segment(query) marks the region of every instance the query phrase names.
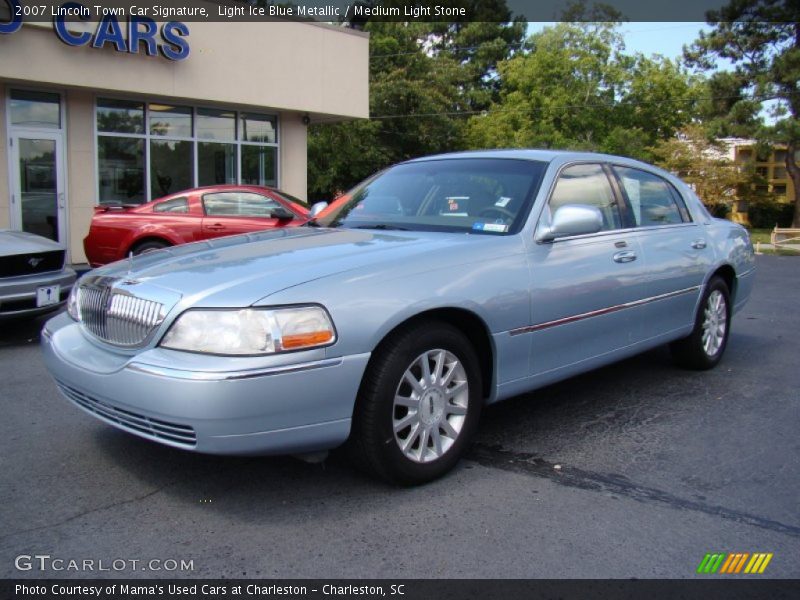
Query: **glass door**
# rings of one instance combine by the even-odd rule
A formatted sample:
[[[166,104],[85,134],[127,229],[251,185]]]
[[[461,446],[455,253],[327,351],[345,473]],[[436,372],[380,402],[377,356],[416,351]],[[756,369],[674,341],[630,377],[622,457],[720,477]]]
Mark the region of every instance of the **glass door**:
[[[28,131],[15,130],[11,136],[11,181],[12,185],[11,206],[12,228],[29,232],[49,238],[66,245],[64,171],[63,140],[60,132]]]

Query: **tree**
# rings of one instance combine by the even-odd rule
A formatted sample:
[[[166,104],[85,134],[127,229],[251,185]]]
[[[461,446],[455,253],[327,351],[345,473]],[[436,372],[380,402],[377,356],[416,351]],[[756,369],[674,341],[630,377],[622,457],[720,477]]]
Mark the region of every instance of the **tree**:
[[[800,167],[798,161],[800,148],[800,0],[733,0],[720,10],[707,12],[707,22],[714,27],[710,33],[702,33],[692,47],[685,50],[687,63],[705,71],[716,69],[718,58],[730,61],[734,69],[731,75],[717,75],[711,78],[712,84],[728,91],[729,101],[711,111],[718,129],[733,129],[750,134],[762,141],[787,146],[785,166],[794,186],[794,206],[793,227],[800,227]],[[766,126],[756,115],[764,103],[769,100],[778,102],[773,111],[774,122]]]
[[[491,102],[498,100],[499,82],[497,75],[497,64],[522,50],[527,26],[521,15],[513,18],[511,11],[507,8],[505,0],[463,0],[449,4],[466,8],[471,21],[433,22],[432,34],[426,44],[435,54],[452,59],[462,72],[463,87],[459,90],[462,109],[466,111],[482,110],[488,108]]]
[[[370,119],[335,124],[325,123],[313,125],[309,133],[309,195],[311,199],[329,200],[337,192],[346,190],[372,173],[391,164],[417,156],[450,150],[461,146],[461,124],[451,116],[457,109],[458,98],[455,93],[464,75],[451,57],[433,56],[424,50],[421,41],[430,36],[430,23],[367,22],[364,29],[370,33]]]
[[[707,131],[701,125],[693,124],[682,129],[678,136],[659,142],[652,150],[656,164],[667,170],[676,174],[692,187],[709,209],[724,204],[728,211],[742,188],[751,182],[750,174],[725,155],[727,149],[720,142],[709,139]]]
[[[511,17],[504,0],[460,0],[459,5],[474,5],[486,22],[394,22],[368,21],[358,25],[370,34],[370,121],[313,124],[309,131],[309,198],[329,200],[335,192],[346,190],[372,173],[396,162],[423,155],[456,150],[464,147],[464,113],[487,105],[496,95],[495,67],[498,61],[509,57],[524,37],[525,24],[516,21],[505,22]]]
[[[499,102],[494,103],[487,114],[470,118],[467,141],[474,147],[531,147],[596,149],[613,123],[612,114],[614,101],[622,85],[623,73],[615,56],[623,49],[621,38],[611,23],[560,23],[535,34],[529,39],[530,52],[516,56],[497,65],[501,81]]]
[[[647,160],[651,158],[649,148],[659,141],[673,136],[678,129],[690,121],[697,92],[697,83],[676,63],[658,56],[626,55],[617,23],[607,21],[565,22],[543,30],[529,39],[529,51],[498,64],[501,82],[498,102],[494,103],[488,113],[470,119],[466,141],[474,147],[540,147],[594,150],[626,155]]]

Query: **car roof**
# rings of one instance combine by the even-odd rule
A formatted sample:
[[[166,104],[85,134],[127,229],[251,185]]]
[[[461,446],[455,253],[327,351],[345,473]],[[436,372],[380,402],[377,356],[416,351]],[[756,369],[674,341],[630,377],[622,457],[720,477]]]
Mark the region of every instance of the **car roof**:
[[[406,161],[410,163],[434,160],[468,158],[498,158],[550,162],[557,159],[562,161],[575,160],[594,160],[606,162],[614,162],[643,165],[653,169],[652,165],[629,158],[601,153],[579,151],[543,149],[490,149],[488,150],[476,150],[455,152],[422,157]]]

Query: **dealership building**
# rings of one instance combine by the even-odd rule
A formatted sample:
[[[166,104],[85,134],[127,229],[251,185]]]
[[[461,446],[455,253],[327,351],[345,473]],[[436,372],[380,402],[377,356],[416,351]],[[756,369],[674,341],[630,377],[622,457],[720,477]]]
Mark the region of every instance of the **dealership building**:
[[[121,17],[116,22],[11,22],[0,13],[0,129],[4,142],[0,144],[0,227],[30,231],[61,241],[68,249],[69,262],[85,262],[82,240],[87,233],[95,205],[141,203],[190,187],[227,183],[276,186],[304,200],[307,190],[307,135],[308,123],[368,117],[368,36],[364,33],[319,23],[294,21],[158,23]]]

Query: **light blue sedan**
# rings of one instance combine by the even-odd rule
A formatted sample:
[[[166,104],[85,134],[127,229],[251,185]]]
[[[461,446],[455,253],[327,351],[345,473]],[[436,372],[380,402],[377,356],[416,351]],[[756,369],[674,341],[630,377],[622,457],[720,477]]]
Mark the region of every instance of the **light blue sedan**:
[[[212,240],[163,250],[97,269],[82,277],[69,299],[67,312],[47,322],[41,339],[46,363],[62,393],[82,410],[120,429],[169,446],[213,454],[317,454],[347,442],[355,461],[369,472],[402,485],[426,482],[454,467],[477,428],[481,407],[668,343],[679,364],[705,370],[719,363],[729,338],[732,315],[749,299],[754,278],[754,250],[743,227],[711,217],[693,191],[676,177],[641,162],[609,155],[531,150],[510,150],[448,154],[404,162],[359,185],[346,201],[322,213],[306,227]]]

